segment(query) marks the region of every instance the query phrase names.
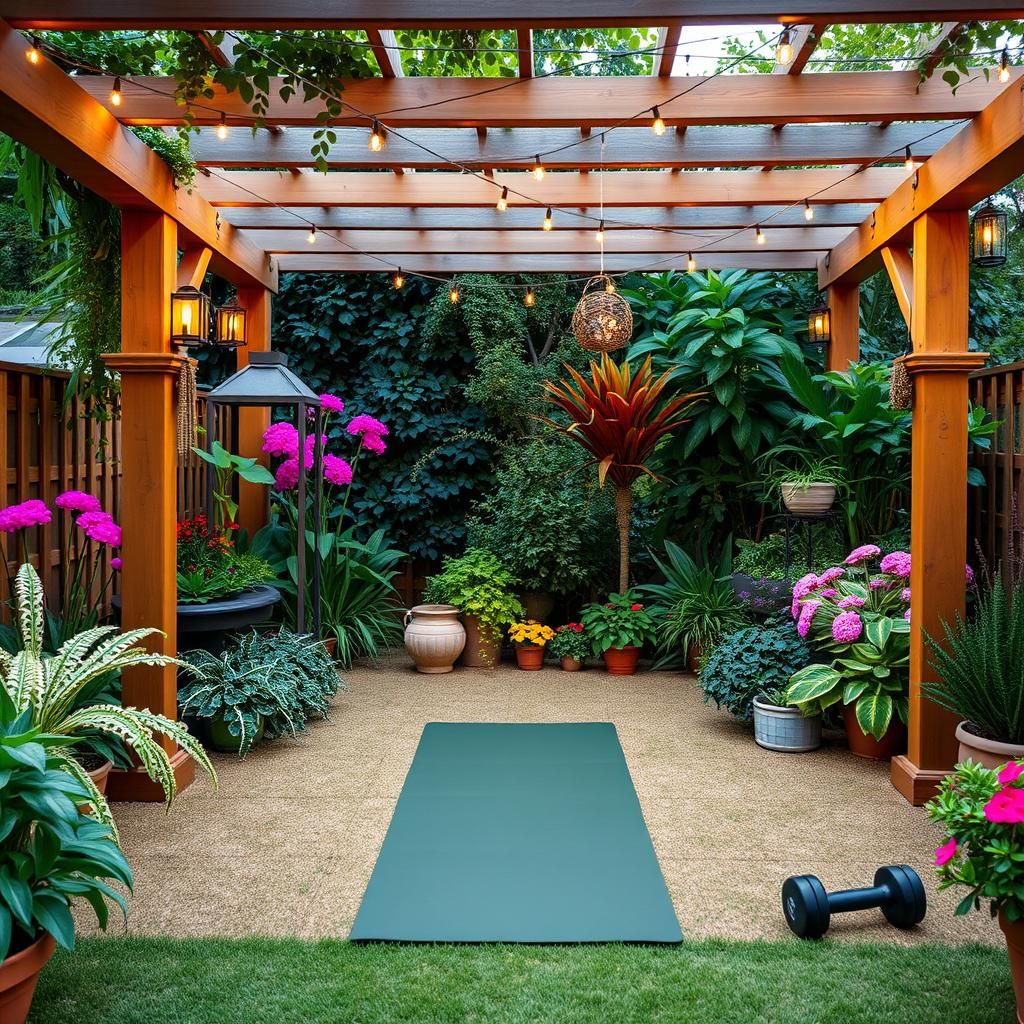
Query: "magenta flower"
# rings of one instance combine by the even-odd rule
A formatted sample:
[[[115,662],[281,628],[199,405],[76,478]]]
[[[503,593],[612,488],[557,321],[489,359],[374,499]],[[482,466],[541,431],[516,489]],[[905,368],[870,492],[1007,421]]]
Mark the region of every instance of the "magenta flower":
[[[345,408],[344,403],[339,397],[328,393],[324,393],[319,396],[322,409],[330,413],[339,414],[343,413]]]
[[[292,456],[281,462],[277,468],[275,476],[275,488],[280,491],[284,491],[293,489],[297,486],[299,478],[298,457]]]
[[[1004,788],[995,794],[984,806],[984,817],[992,823],[1017,824],[1024,823],[1024,790],[1013,788]]]
[[[88,533],[89,529],[97,525],[108,523],[113,521],[112,517],[109,513],[98,510],[85,512],[81,513],[76,520],[76,525]]]
[[[43,501],[36,499],[30,499],[19,504],[12,505],[0,510],[0,532],[13,533],[21,529],[43,525],[50,522],[53,514]]]
[[[909,602],[911,598],[911,591],[909,587],[905,588],[901,591],[901,600]]]
[[[372,433],[367,433],[362,436],[361,443],[362,447],[377,455],[383,454],[386,449],[386,445],[383,439],[380,435]]]
[[[274,423],[264,432],[262,450],[270,455],[288,458],[296,455],[298,447],[298,434],[296,429],[292,424],[284,421]]]
[[[938,867],[944,866],[956,856],[958,848],[956,837],[952,837],[935,851],[935,865]]]
[[[799,618],[797,624],[797,630],[801,638],[806,638],[810,629],[815,612],[822,602],[811,600],[803,603],[801,607]]]
[[[831,629],[833,638],[837,643],[852,643],[859,638],[863,630],[863,623],[859,614],[853,611],[843,611],[833,620]]]
[[[362,414],[353,418],[346,428],[348,433],[353,436],[359,436],[367,434],[374,434],[380,437],[388,436],[390,430],[384,423],[369,415]]]
[[[314,460],[314,449],[316,434],[306,435],[304,443],[304,467],[311,467]],[[326,435],[320,435],[321,443],[321,452],[323,458],[324,452],[328,440]]]
[[[821,575],[818,582],[823,585],[831,583],[845,575],[845,569],[839,566],[834,566],[825,570]]]
[[[869,587],[872,591],[881,590],[889,590],[898,584],[892,580],[879,577],[874,577],[869,582]]]
[[[353,476],[351,465],[343,458],[330,454],[325,454],[323,458],[324,477],[328,483],[340,486],[345,486],[352,482]]]
[[[905,578],[910,576],[911,570],[911,555],[907,552],[901,551],[897,551],[886,555],[882,559],[880,565],[881,572]]]
[[[77,490],[68,490],[58,495],[55,500],[55,504],[59,507],[66,510],[79,513],[100,511],[102,506],[98,498],[85,492]]]
[[[834,588],[829,587],[819,592],[821,597],[825,599],[833,599],[838,595],[838,591]]]
[[[877,556],[881,553],[879,546],[868,544],[855,548],[844,560],[844,564],[850,566],[857,565]]]
[[[113,571],[118,572],[122,571],[123,562],[120,557],[113,557],[110,561],[110,566]]]
[[[969,585],[973,585],[975,581],[975,574],[973,568],[969,565],[965,565],[966,576],[966,580]]]
[[[908,608],[904,613],[903,617],[907,622],[911,622],[911,610]]]
[[[95,541],[113,547],[119,547],[122,542],[122,530],[111,518],[103,522],[97,522],[86,530],[86,536]]]
[[[857,595],[850,594],[836,603],[838,608],[843,609],[851,609],[865,606],[865,599]]]
[[[1024,765],[1010,760],[999,773],[997,777],[999,782],[1004,785],[1014,782],[1024,773]]]

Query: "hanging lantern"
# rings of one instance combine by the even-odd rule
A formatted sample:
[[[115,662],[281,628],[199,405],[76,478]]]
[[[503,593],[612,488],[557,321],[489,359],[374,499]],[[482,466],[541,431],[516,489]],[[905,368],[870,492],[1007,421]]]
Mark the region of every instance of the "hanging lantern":
[[[234,302],[217,308],[217,332],[216,341],[218,346],[224,348],[238,348],[246,345],[247,310]]]
[[[989,203],[975,214],[972,226],[972,260],[975,265],[982,267],[994,267],[1003,265],[1007,259],[1007,215]]]
[[[583,294],[572,316],[572,329],[580,346],[586,350],[601,352],[616,350],[626,345],[632,334],[632,314],[628,302],[615,292],[612,279],[603,274],[592,278],[586,283]],[[588,290],[593,286],[599,286],[593,291]]]
[[[183,346],[202,346],[210,343],[210,306],[208,297],[198,289],[187,284],[171,294],[171,343]]]
[[[831,340],[830,309],[827,305],[819,305],[809,310],[807,321],[808,343],[815,345],[827,345]]]

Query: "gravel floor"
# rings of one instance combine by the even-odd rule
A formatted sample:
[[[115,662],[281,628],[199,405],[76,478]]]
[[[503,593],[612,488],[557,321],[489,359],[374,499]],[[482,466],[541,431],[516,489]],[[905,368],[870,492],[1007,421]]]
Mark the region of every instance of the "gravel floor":
[[[427,721],[614,721],[684,934],[694,937],[779,938],[788,935],[779,906],[779,886],[790,873],[814,872],[830,888],[867,884],[879,864],[907,862],[924,876],[931,908],[923,925],[908,934],[889,928],[875,911],[835,920],[830,934],[839,939],[1002,943],[1001,934],[985,913],[954,919],[955,895],[937,892],[930,867],[937,834],[920,810],[907,805],[889,784],[887,767],[850,756],[837,736],[815,753],[785,756],[757,748],[748,729],[703,703],[693,677],[667,672],[616,679],[595,668],[574,675],[550,668],[530,673],[505,665],[491,671],[460,669],[449,675],[420,675],[399,655],[379,665],[358,667],[347,675],[351,690],[338,696],[330,721],[316,724],[297,742],[281,740],[258,747],[244,762],[218,754],[219,791],[202,779],[182,794],[167,817],[159,805],[116,804],[122,841],[137,878],[128,931],[172,936],[245,935],[347,936],[424,725]]]

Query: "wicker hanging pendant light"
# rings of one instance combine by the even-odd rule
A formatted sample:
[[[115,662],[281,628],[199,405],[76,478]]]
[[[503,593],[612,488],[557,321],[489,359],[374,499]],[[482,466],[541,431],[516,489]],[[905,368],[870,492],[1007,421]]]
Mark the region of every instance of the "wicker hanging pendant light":
[[[572,328],[579,345],[586,350],[600,352],[612,351],[624,347],[631,338],[633,323],[631,309],[627,301],[615,291],[611,278],[600,273],[586,282],[583,294],[572,315]]]

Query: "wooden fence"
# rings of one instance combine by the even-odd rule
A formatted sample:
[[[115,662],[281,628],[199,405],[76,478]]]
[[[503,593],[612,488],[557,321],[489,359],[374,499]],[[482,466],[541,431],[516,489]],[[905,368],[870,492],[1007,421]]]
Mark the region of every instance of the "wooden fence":
[[[993,438],[990,450],[974,452],[970,460],[985,476],[985,486],[971,488],[969,500],[969,549],[977,545],[992,569],[1007,558],[1013,533],[1017,532],[1016,547],[1021,547],[1019,511],[1024,509],[1024,434],[1022,430],[1022,407],[1024,403],[1024,361],[974,371],[969,378],[970,398],[977,405],[983,406],[1000,425]]]

